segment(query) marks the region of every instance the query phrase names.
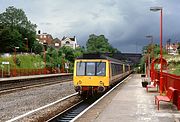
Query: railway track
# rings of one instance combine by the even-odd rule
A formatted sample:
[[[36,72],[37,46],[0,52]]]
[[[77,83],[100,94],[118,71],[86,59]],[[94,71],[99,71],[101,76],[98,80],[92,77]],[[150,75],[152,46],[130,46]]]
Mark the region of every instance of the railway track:
[[[49,122],[72,122],[79,118],[79,117],[87,111],[93,106],[96,105],[96,104],[110,93],[117,87],[123,83],[128,77],[126,78],[112,88],[102,96],[97,97],[93,99],[81,101],[81,102],[75,105],[60,113],[52,118],[47,121]]]
[[[60,77],[53,77],[49,78],[48,76],[48,78],[44,77],[42,80],[42,78],[38,79],[28,79],[18,80],[12,81],[0,82],[0,95],[3,94],[5,94],[13,92],[20,90],[22,90],[36,87],[40,87],[50,85],[56,84],[64,82],[72,81],[72,76],[64,76]]]
[[[83,100],[76,104],[64,111],[54,117],[47,121],[50,122],[68,122],[70,121],[77,116],[84,110],[89,107],[92,103],[96,101],[98,99],[92,99],[94,100],[90,99],[92,100]]]
[[[78,103],[82,100],[79,97],[78,93],[74,93],[74,94],[69,95],[65,97],[53,102],[41,107],[34,110],[32,110],[28,112],[18,116],[9,120],[6,121],[8,122],[21,121],[25,122],[26,121],[45,121],[50,118],[48,117],[50,116],[54,116],[54,114],[58,114],[60,112],[64,111],[65,107],[66,109],[68,108],[76,103]],[[63,104],[63,108],[62,106]]]

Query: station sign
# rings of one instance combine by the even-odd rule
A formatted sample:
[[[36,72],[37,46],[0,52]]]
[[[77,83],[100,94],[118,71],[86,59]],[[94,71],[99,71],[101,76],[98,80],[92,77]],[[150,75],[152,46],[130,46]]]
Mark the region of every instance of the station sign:
[[[9,64],[9,62],[2,62],[2,64]]]

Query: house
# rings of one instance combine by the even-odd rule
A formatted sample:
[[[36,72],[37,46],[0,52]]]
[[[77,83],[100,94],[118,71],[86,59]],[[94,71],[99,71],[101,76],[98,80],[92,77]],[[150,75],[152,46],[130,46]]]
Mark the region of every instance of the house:
[[[167,43],[166,46],[166,50],[168,54],[174,55],[178,55],[178,46],[179,48],[178,43],[174,43],[170,44],[172,43]]]
[[[77,42],[75,35],[73,38],[66,37],[64,36],[61,41],[61,47],[66,46],[68,46],[74,49],[78,47],[80,46],[78,45]]]
[[[40,34],[40,31],[37,35],[37,40],[42,44],[51,45],[53,41],[53,39],[51,35],[46,33],[44,33]]]
[[[60,39],[56,38],[54,39],[53,40],[53,41],[51,45],[53,47],[57,49],[59,49],[61,47],[61,43]]]

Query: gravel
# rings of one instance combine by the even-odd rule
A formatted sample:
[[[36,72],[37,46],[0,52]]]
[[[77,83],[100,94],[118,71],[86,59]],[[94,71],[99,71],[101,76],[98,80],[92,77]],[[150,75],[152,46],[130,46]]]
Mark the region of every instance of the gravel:
[[[62,98],[75,92],[72,82],[66,82],[62,83],[46,86],[28,89],[11,93],[9,94],[5,94],[0,96],[0,121],[6,121],[23,114],[40,107],[48,104]]]

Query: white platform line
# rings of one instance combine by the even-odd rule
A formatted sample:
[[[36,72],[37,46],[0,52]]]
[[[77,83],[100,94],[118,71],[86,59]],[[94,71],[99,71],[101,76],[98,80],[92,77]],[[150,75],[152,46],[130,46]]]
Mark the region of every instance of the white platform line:
[[[68,98],[74,96],[78,94],[77,92],[75,93],[70,95],[58,100],[54,102],[41,107],[34,110],[30,111],[26,113],[16,117],[5,122],[12,122],[22,118],[33,113],[48,107],[53,105]]]
[[[83,111],[77,116],[69,122],[74,122],[76,120],[80,117],[86,112],[99,102],[101,100],[105,97],[112,91],[121,84],[128,79],[130,79],[128,78],[132,75],[129,75],[129,76],[119,83],[109,91],[105,94],[99,99],[96,101]]]

